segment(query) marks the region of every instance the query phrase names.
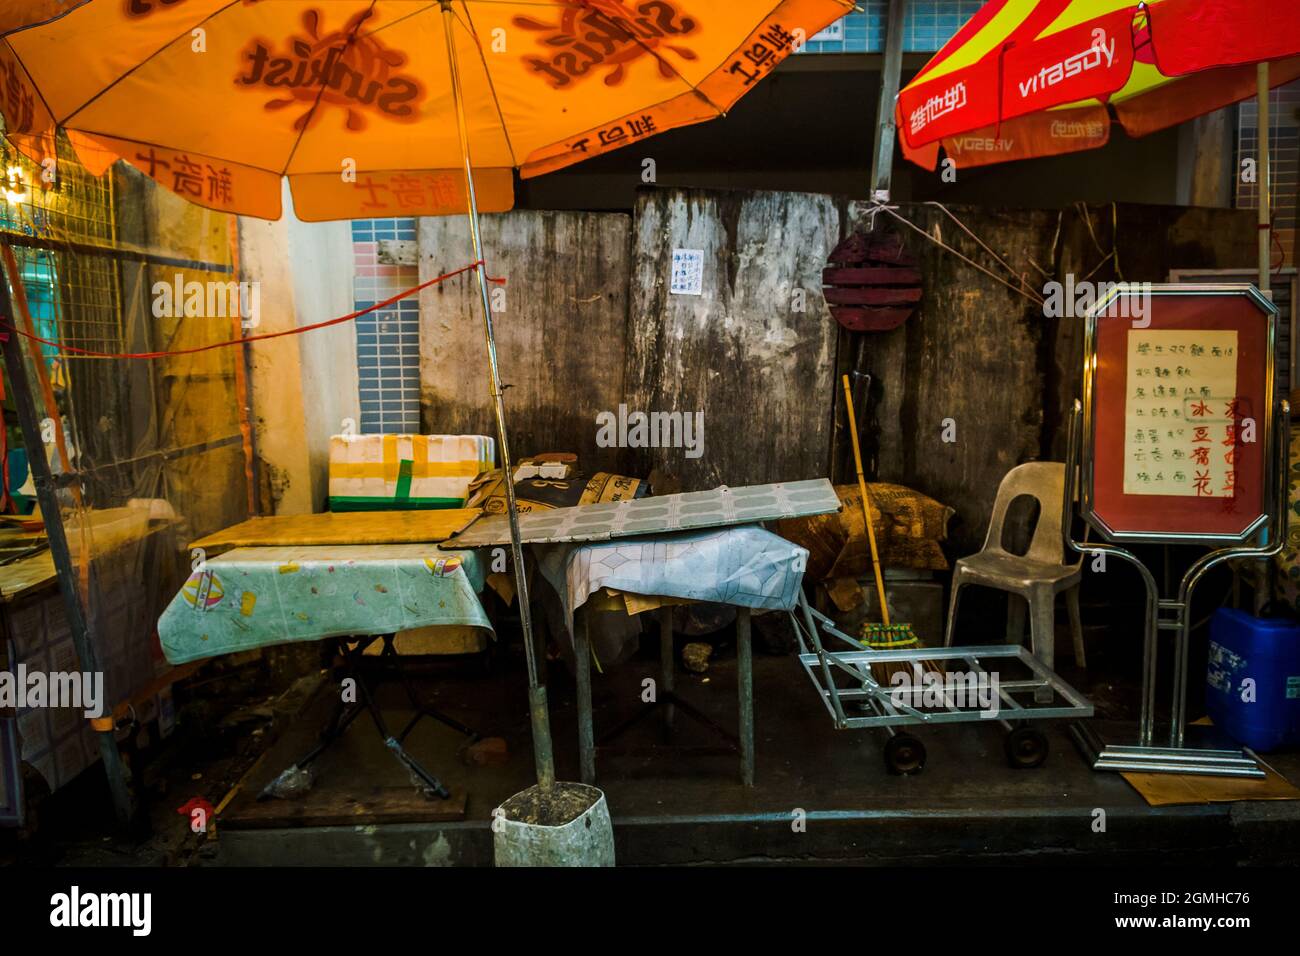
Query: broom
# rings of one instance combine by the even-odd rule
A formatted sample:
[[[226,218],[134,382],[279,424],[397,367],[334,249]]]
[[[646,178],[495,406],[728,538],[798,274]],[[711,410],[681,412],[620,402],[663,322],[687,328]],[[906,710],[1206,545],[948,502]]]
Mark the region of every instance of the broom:
[[[842,378],[864,520],[867,533],[882,623],[866,622],[862,624],[859,640],[865,648],[876,650],[914,647],[919,646],[919,640],[910,624],[896,624],[891,622],[871,515],[869,499],[864,475],[849,376],[845,373]],[[893,674],[900,670],[911,672],[912,668],[904,663],[871,664],[873,678],[885,687],[889,686]]]

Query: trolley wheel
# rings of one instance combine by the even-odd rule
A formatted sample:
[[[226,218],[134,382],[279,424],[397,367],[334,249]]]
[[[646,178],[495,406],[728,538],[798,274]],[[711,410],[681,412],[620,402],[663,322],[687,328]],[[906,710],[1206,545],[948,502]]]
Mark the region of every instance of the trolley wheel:
[[[1034,727],[1027,725],[1022,725],[1012,730],[1006,737],[1004,742],[1007,759],[1010,766],[1017,769],[1030,769],[1042,765],[1048,757],[1049,745],[1046,736]]]
[[[889,738],[884,748],[884,759],[887,770],[895,775],[909,775],[919,773],[924,767],[926,759],[926,749],[920,740],[906,733],[899,733]]]

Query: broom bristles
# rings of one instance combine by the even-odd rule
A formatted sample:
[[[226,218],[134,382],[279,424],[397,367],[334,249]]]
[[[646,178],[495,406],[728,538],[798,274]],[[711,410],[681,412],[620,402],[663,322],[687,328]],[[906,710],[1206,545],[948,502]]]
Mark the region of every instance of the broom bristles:
[[[862,625],[859,641],[864,647],[870,650],[897,649],[921,646],[919,638],[910,624],[886,624],[869,622]],[[913,673],[913,664],[906,662],[884,662],[871,664],[872,675],[877,683],[885,687],[892,686],[893,675],[900,672]],[[927,660],[923,662],[924,671],[941,673],[944,669],[936,662]]]

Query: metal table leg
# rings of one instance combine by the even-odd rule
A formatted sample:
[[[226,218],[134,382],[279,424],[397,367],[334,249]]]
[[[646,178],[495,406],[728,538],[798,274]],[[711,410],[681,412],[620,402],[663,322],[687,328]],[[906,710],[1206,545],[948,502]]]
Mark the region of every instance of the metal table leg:
[[[674,647],[673,638],[672,607],[665,605],[659,610],[660,640],[661,683],[660,691],[666,702],[664,706],[664,724],[666,736],[671,738],[673,732],[675,719],[675,710],[673,699],[675,685],[674,676]]]
[[[665,712],[665,729],[671,731],[677,710],[707,728],[726,742],[723,748],[705,746],[673,747],[675,751],[701,753],[741,753],[741,781],[751,787],[754,779],[753,707],[750,609],[738,606],[736,627],[738,655],[739,736],[734,735],[697,707],[676,695],[675,688],[671,607],[660,609],[662,686],[658,687],[654,699],[601,737],[601,746],[612,752],[648,752],[646,748],[613,747],[608,744],[661,707]],[[574,616],[574,637],[578,706],[580,768],[582,783],[594,784],[596,748],[591,698],[590,667],[590,637],[587,616],[581,613]],[[661,749],[657,746],[648,749],[652,753]]]
[[[343,637],[337,639],[338,652],[343,661],[340,670],[341,678],[355,680],[360,699],[346,704],[341,695],[335,703],[328,723],[317,744],[264,787],[258,799],[263,800],[276,796],[277,786],[286,775],[308,766],[341,737],[358,715],[368,711],[381,738],[392,753],[407,769],[417,787],[442,799],[449,799],[450,793],[437,776],[430,772],[405,750],[403,742],[420,717],[433,715],[477,740],[476,733],[444,715],[420,710],[420,705],[392,644],[393,634],[383,636]],[[385,665],[383,678],[394,670],[406,686],[413,707],[417,708],[415,717],[397,737],[391,733],[384,718],[375,693],[362,669],[365,649],[377,640],[383,640],[384,652],[380,657],[380,663]]]
[[[741,776],[743,785],[751,788],[754,784],[754,750],[751,621],[751,613],[749,607],[738,607],[736,623],[737,651],[737,672],[739,715],[739,732],[741,756]]]
[[[579,754],[580,760],[580,780],[589,786],[595,784],[595,750],[590,667],[591,655],[589,627],[589,615],[584,611],[576,611],[574,617],[574,642],[577,689]]]

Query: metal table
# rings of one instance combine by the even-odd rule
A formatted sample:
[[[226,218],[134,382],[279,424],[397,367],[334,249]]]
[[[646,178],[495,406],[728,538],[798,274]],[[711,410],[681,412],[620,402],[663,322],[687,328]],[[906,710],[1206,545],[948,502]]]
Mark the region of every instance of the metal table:
[[[572,545],[567,544],[538,548],[540,570],[561,596],[574,638],[578,692],[580,769],[582,782],[594,784],[597,748],[592,710],[590,637],[587,615],[574,613],[594,592],[603,589],[640,595],[727,604],[737,608],[738,733],[732,734],[675,693],[671,606],[659,608],[661,683],[654,702],[603,736],[606,742],[658,709],[663,712],[665,728],[671,734],[677,710],[710,728],[729,744],[722,752],[739,752],[742,784],[753,786],[754,770],[751,614],[752,609],[789,610],[798,602],[807,551],[757,526],[742,525],[697,532],[678,532]],[[694,748],[698,751],[717,752],[717,748]]]

